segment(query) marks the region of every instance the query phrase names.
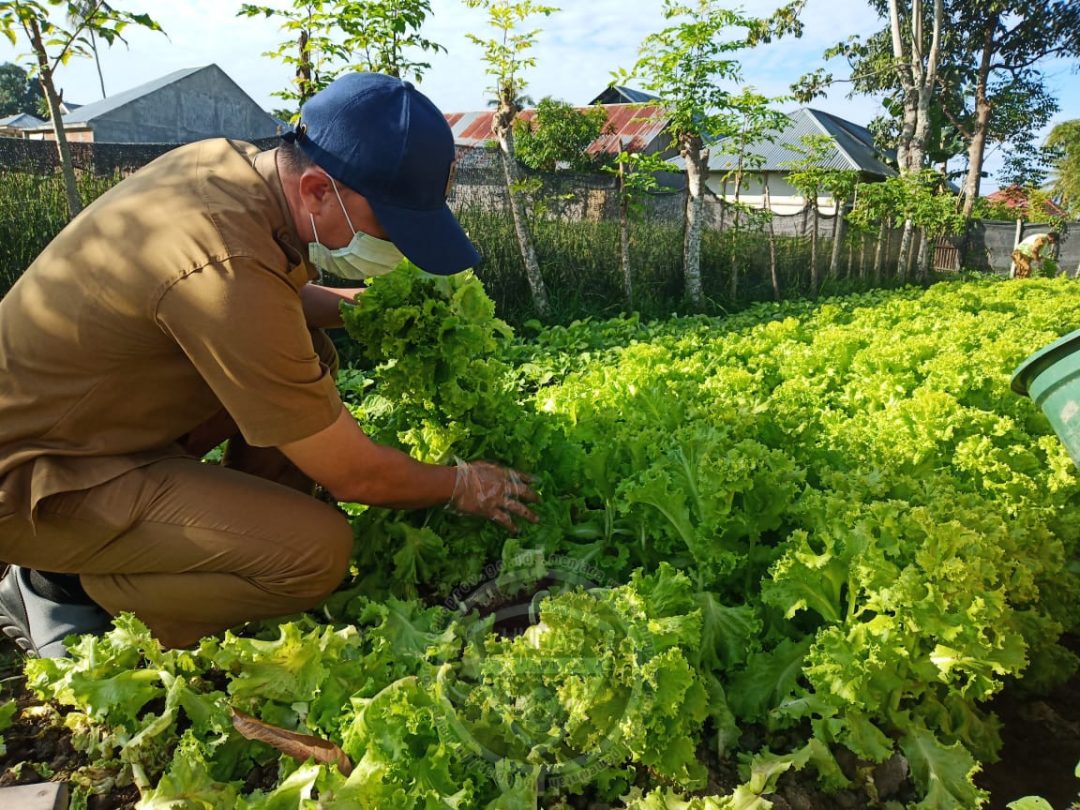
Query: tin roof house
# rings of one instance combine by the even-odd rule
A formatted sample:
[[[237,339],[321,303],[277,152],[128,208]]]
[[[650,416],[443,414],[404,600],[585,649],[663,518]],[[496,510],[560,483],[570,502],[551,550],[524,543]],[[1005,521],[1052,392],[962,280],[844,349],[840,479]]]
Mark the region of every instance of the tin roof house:
[[[279,133],[279,124],[267,113],[218,66],[212,65],[180,70],[97,102],[77,107],[63,116],[65,130],[70,140],[106,143],[183,143],[214,137],[226,137],[248,140],[271,137]],[[24,129],[26,137],[33,139],[53,139],[52,128],[47,121],[38,126]]]
[[[15,137],[24,137],[25,131],[31,128],[35,128],[46,124],[47,122],[35,116],[25,113],[17,113],[0,119],[0,136]]]
[[[614,155],[623,150],[635,152],[669,152],[670,140],[663,130],[667,123],[662,108],[655,104],[618,103],[602,105],[608,117],[603,132],[588,148],[590,154],[608,153]],[[459,151],[485,146],[493,140],[492,123],[495,110],[473,112],[447,113],[445,117],[450,125]],[[535,115],[535,109],[525,109],[518,114],[518,120],[530,121]],[[590,108],[581,106],[579,110],[584,111]]]
[[[805,147],[802,140],[805,135],[825,135],[831,139],[830,148],[823,159],[822,167],[857,171],[864,182],[879,181],[898,174],[889,162],[895,160],[894,153],[877,149],[872,136],[866,128],[832,114],[809,108],[802,108],[788,114],[786,125],[775,134],[774,140],[764,140],[750,144],[746,151],[761,161],[745,174],[738,200],[747,205],[764,208],[766,187],[772,212],[779,214],[793,214],[802,211],[806,203],[802,195],[786,179],[791,172],[790,164],[803,159]],[[732,175],[739,157],[724,149],[725,142],[721,141],[710,146],[706,186],[717,196],[729,199],[735,198],[735,183]],[[836,203],[829,197],[821,197],[818,208],[824,213],[835,213]],[[680,158],[673,161],[676,165],[684,166]]]

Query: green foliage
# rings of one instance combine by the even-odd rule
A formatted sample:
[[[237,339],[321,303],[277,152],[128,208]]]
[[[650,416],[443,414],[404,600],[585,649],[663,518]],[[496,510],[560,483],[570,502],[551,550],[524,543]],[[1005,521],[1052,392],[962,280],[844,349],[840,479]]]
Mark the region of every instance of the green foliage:
[[[352,70],[378,72],[400,77],[420,79],[431,63],[414,60],[411,54],[445,51],[443,46],[423,37],[419,32],[431,11],[430,0],[292,0],[290,8],[244,3],[237,16],[281,19],[280,30],[288,34],[287,39],[272,50],[261,54],[296,69],[296,77],[290,87],[272,94],[298,107],[342,73]],[[299,113],[289,113],[285,118],[296,118]]]
[[[812,208],[817,209],[818,199],[826,189],[831,177],[841,170],[830,169],[825,166],[826,161],[835,148],[835,143],[830,136],[821,134],[802,135],[801,146],[793,149],[802,155],[800,159],[781,164],[790,170],[787,176],[787,181],[798,190]]]
[[[884,182],[859,184],[856,196],[857,202],[849,217],[856,226],[865,229],[870,229],[883,220],[897,226],[909,218],[916,227],[924,229],[929,238],[959,233],[963,226],[963,218],[958,213],[955,197],[943,190],[940,174],[925,169],[918,173],[913,173],[888,178]]]
[[[1056,148],[1043,146],[1028,139],[1011,144],[1004,157],[1002,165],[996,176],[999,186],[1004,187],[1040,188],[1045,185],[1051,169],[1060,155]]]
[[[1011,187],[1005,190],[1005,196],[992,202],[985,198],[980,198],[973,210],[973,216],[985,219],[1010,220],[1022,219],[1028,222],[1050,223],[1054,228],[1063,229],[1065,222],[1061,217],[1059,209],[1053,204],[1051,194],[1041,189],[1033,187]]]
[[[38,83],[31,81],[27,72],[19,66],[13,63],[5,63],[0,66],[0,118],[20,113],[37,115],[38,102],[42,97],[41,89]]]
[[[1080,214],[1080,118],[1056,124],[1047,139],[1046,145],[1058,151],[1058,156],[1054,164],[1052,181],[1054,193],[1061,199],[1062,205],[1075,214]]]
[[[732,114],[734,96],[723,87],[723,82],[740,79],[740,66],[734,55],[741,50],[786,34],[801,35],[802,27],[797,15],[805,3],[799,0],[783,7],[766,19],[750,17],[719,5],[715,0],[701,0],[688,4],[672,0],[664,0],[663,14],[672,24],[660,32],[649,35],[641,45],[639,59],[632,69],[614,73],[615,81],[624,84],[638,78],[644,88],[660,96],[664,107],[662,115],[669,121],[667,130],[677,142],[690,135],[718,139],[738,135],[738,118]],[[741,30],[741,35],[731,36],[731,30]]]
[[[514,121],[515,155],[529,169],[548,172],[564,169],[577,172],[593,171],[601,158],[588,152],[588,148],[601,134],[608,119],[602,106],[580,111],[569,103],[546,97],[537,105],[533,118],[526,120],[519,118]]]
[[[471,8],[478,8],[487,12],[489,26],[496,32],[494,37],[486,39],[472,33],[465,34],[469,40],[483,49],[487,75],[492,77],[494,84],[489,91],[502,109],[511,116],[504,124],[509,126],[517,110],[516,101],[522,94],[527,85],[522,75],[524,69],[535,65],[535,57],[527,54],[535,44],[540,29],[524,31],[519,28],[527,20],[535,15],[548,16],[559,9],[528,0],[465,0],[465,5]]]
[[[603,172],[614,175],[619,179],[620,200],[629,214],[640,217],[645,211],[644,201],[648,194],[659,191],[661,187],[656,175],[663,172],[677,172],[679,167],[655,153],[628,152],[622,149],[611,162],[600,167]]]
[[[737,133],[716,147],[730,157],[727,170],[719,176],[725,190],[729,181],[734,180],[737,190],[741,191],[745,173],[761,166],[764,159],[752,148],[773,142],[789,120],[785,114],[772,108],[772,104],[783,99],[770,98],[757,93],[750,87],[744,87],[740,93],[731,99],[731,111],[736,120],[732,127]]]
[[[445,52],[445,47],[421,36],[420,31],[427,17],[432,13],[430,0],[364,0],[364,2],[339,3],[333,11],[338,25],[344,34],[343,49],[352,56],[348,69],[383,73],[406,79],[412,77],[419,81],[431,66],[429,62],[413,61],[410,52],[432,53]],[[356,58],[359,53],[363,59]]]
[[[811,768],[826,791],[849,786],[832,752],[842,745],[870,764],[904,753],[920,808],[975,808],[986,800],[971,776],[1001,745],[987,702],[1012,679],[1046,689],[1071,676],[1077,660],[1057,642],[1080,625],[1080,577],[1068,564],[1080,547],[1080,475],[1034,403],[1010,392],[1011,371],[1032,351],[1071,330],[1080,314],[1080,291],[1068,279],[958,283],[811,303],[767,304],[735,317],[579,322],[514,341],[474,277],[434,278],[406,265],[381,278],[345,314],[374,384],[359,391],[357,411],[369,433],[428,459],[447,451],[525,463],[540,475],[543,522],[515,537],[444,510],[408,513],[369,509],[356,514],[357,574],[315,614],[202,642],[196,651],[163,651],[138,622],[123,616],[105,637],[80,639],[70,659],[29,661],[28,684],[39,696],[67,707],[63,720],[99,775],[128,767],[145,800],[165,806],[182,794],[211,806],[261,808],[318,802],[397,807],[530,807],[569,796],[641,809],[759,807],[786,771]],[[242,783],[254,764],[274,763],[278,754],[238,736],[229,725],[229,708],[337,743],[357,766],[348,778],[329,766],[280,760],[276,785],[252,793]],[[681,797],[705,786],[700,747],[742,759],[742,784],[730,795]],[[739,728],[753,722],[765,737],[761,749],[738,751]]]
[[[96,2],[90,9],[80,0],[13,0],[0,6],[0,31],[14,46],[17,42],[17,33],[21,30],[30,39],[30,26],[35,25],[40,29],[50,72],[60,65],[66,65],[73,56],[87,57],[93,55],[93,48],[89,38],[91,34],[103,40],[110,46],[118,42],[126,42],[122,34],[128,26],[133,25],[156,31],[163,30],[149,15],[129,12],[117,8],[106,2]],[[40,65],[35,62],[34,71],[39,71]]]
[[[336,25],[332,0],[293,0],[291,8],[282,8],[244,3],[238,12],[237,16],[273,18],[281,19],[280,30],[288,34],[287,39],[271,51],[263,52],[263,56],[281,61],[285,65],[295,68],[295,78],[290,87],[271,94],[287,102],[295,102],[297,111],[285,119],[297,119],[299,106],[330,83],[336,74],[335,63],[346,56],[340,45],[331,35]]]

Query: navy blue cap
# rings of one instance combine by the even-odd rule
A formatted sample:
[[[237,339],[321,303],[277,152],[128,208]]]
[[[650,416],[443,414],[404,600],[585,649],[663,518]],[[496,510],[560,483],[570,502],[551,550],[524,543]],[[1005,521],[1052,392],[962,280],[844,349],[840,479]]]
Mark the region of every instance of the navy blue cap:
[[[303,105],[296,130],[283,136],[332,177],[366,198],[391,240],[408,259],[427,272],[446,276],[476,266],[481,259],[445,202],[456,172],[453,133],[440,110],[408,81],[376,73],[353,72],[339,77]]]

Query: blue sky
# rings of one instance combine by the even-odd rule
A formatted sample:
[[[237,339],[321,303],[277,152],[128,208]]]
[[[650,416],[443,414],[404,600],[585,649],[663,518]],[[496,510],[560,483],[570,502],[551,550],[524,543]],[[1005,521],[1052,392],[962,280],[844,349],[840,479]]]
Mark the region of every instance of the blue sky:
[[[292,71],[260,54],[274,47],[284,38],[273,21],[235,17],[240,0],[119,0],[120,7],[149,13],[160,22],[169,36],[131,29],[127,49],[122,44],[102,54],[107,92],[116,93],[178,69],[216,63],[255,99],[268,109],[282,104],[270,94],[288,83]],[[538,64],[527,72],[528,93],[538,99],[548,94],[575,103],[586,103],[606,86],[614,69],[632,66],[643,37],[663,26],[659,0],[562,0],[562,10],[536,24],[543,29],[534,52]],[[768,95],[782,96],[799,76],[823,65],[822,51],[853,34],[868,34],[882,25],[865,0],[809,0],[803,15],[806,30],[801,40],[788,39],[742,54],[743,81]],[[488,82],[479,48],[466,39],[467,32],[484,33],[484,14],[467,8],[458,0],[432,0],[433,15],[423,33],[449,50],[430,59],[433,67],[419,86],[445,111],[484,109]],[[1058,119],[1080,118],[1080,74],[1062,59],[1045,65],[1050,85],[1062,105]],[[67,100],[84,103],[99,99],[101,94],[91,60],[74,60],[58,71],[57,80]],[[843,85],[812,105],[865,125],[881,110],[877,100],[865,97],[847,98]],[[13,47],[4,41],[0,49],[0,61],[25,61],[26,43]],[[778,5],[778,0],[752,0],[741,5],[748,14],[766,14]],[[844,66],[838,59],[828,67],[841,76]],[[995,153],[987,163],[993,173],[1001,159]],[[1045,137],[1045,130],[1032,134],[1037,141]],[[779,105],[785,110],[799,105],[790,102]],[[269,5],[285,5],[284,0],[270,0]]]

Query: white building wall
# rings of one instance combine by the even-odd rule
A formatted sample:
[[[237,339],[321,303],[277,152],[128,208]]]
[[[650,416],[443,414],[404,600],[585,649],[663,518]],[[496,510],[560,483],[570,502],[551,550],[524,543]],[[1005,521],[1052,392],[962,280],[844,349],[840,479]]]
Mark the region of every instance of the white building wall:
[[[775,172],[746,174],[739,197],[740,203],[759,208],[765,208],[764,190],[767,179],[772,212],[779,215],[800,213],[805,206],[805,198],[786,180],[785,173]],[[708,189],[723,199],[735,200],[735,183],[731,178],[725,183],[720,182],[721,175],[712,172],[705,181]],[[818,208],[821,214],[832,215],[836,213],[837,205],[830,196],[819,196],[818,201]]]

